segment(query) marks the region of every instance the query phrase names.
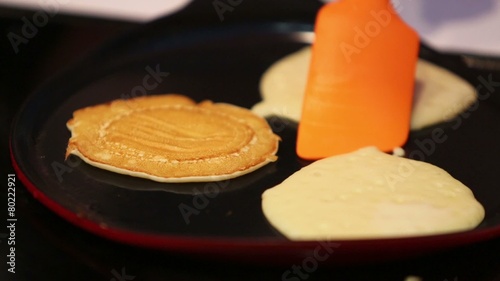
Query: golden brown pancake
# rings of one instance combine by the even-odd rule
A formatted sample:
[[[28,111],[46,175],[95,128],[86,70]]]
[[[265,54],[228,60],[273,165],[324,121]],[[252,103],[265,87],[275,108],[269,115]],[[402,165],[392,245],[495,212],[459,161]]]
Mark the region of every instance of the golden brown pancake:
[[[251,172],[276,159],[279,137],[274,134],[265,120],[246,109],[228,104],[205,101],[198,104],[186,96],[173,94],[149,96],[126,100],[117,100],[110,103],[87,107],[74,112],[72,119],[67,122],[67,127],[72,133],[66,152],[66,157],[73,153],[91,165],[114,172],[164,182],[184,182],[217,181],[233,178]]]

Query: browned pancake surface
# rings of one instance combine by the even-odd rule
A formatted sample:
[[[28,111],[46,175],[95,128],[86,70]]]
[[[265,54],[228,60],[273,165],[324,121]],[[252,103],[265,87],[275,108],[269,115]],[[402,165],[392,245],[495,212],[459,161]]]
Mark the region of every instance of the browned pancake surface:
[[[267,122],[246,109],[232,105],[207,101],[196,104],[193,100],[181,95],[169,94],[165,95],[141,97],[129,100],[117,100],[110,103],[88,107],[75,111],[72,119],[66,124],[72,133],[67,149],[66,155],[75,154],[92,165],[115,172],[166,182],[213,181],[231,178],[248,173],[276,159],[279,137],[273,134]]]

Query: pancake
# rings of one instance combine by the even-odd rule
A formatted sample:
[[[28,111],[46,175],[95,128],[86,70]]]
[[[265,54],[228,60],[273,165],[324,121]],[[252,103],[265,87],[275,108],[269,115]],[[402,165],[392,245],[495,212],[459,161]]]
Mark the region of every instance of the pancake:
[[[463,79],[449,71],[426,61],[420,60],[417,65],[416,74],[416,85],[411,122],[411,129],[416,130],[431,126],[442,122],[451,121],[473,104],[477,99],[477,95],[473,86]]]
[[[411,120],[411,130],[417,130],[443,122],[452,120],[474,103],[478,99],[475,90],[468,82],[449,71],[420,59],[417,64],[416,75],[416,83]],[[260,90],[263,101],[253,106],[252,111],[262,116],[276,115],[289,118],[299,123],[301,115],[302,103],[306,85],[308,68],[311,56],[311,47],[306,47],[285,57],[271,65],[262,76],[260,84]]]
[[[93,166],[121,174],[144,178],[160,182],[195,182],[218,181],[234,178],[251,172],[277,159],[276,153],[278,148],[279,137],[274,134],[265,120],[246,109],[228,104],[205,101],[198,104],[189,98],[181,95],[169,94],[168,95],[148,96],[127,100],[116,100],[110,103],[92,106],[75,111],[72,118],[66,123],[73,136],[69,139],[66,155],[74,154]]]
[[[262,207],[265,217],[278,231],[291,240],[337,240],[390,238],[442,234],[469,230],[474,228],[483,220],[485,212],[482,206],[475,198],[471,190],[442,169],[431,164],[386,154],[373,147],[366,147],[351,153],[325,158],[308,165],[292,175],[280,184],[265,191],[262,196]]]

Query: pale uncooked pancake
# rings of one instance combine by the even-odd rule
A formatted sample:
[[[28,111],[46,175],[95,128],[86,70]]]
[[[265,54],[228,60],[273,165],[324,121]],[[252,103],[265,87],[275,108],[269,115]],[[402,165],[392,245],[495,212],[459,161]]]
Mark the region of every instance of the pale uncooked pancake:
[[[476,101],[477,96],[473,87],[463,79],[447,70],[420,59],[417,64],[416,75],[416,83],[411,122],[411,129],[416,130],[453,119]],[[306,47],[287,56],[273,64],[262,76],[260,87],[261,94],[263,101],[255,105],[251,110],[262,116],[276,115],[286,117],[299,122],[302,108],[302,101],[306,87],[307,75],[311,54],[311,47]]]
[[[321,240],[387,238],[417,236],[450,233],[474,229],[484,219],[484,208],[475,198],[471,190],[442,169],[427,163],[385,154],[374,147],[368,147],[349,153],[319,160],[295,173],[280,184],[264,192],[262,196],[262,209],[269,222],[279,231],[291,240]]]
[[[460,77],[445,69],[425,61],[421,60],[417,63],[416,76],[416,85],[411,122],[411,128],[415,130],[430,126],[439,123],[452,120],[474,103],[477,99],[477,95],[473,86]]]
[[[67,127],[72,133],[67,149],[66,157],[73,153],[91,165],[114,172],[164,182],[182,182],[215,181],[233,178],[251,172],[276,159],[279,137],[274,134],[265,120],[246,109],[228,104],[205,101],[198,104],[184,96],[172,94],[142,97],[128,100],[117,100],[110,103],[88,107],[75,111],[72,119],[67,122]]]

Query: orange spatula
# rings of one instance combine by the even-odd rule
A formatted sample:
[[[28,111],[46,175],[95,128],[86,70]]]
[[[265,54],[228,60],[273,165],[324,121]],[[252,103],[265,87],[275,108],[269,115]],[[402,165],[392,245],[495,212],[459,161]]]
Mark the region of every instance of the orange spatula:
[[[403,144],[408,137],[414,82],[415,68],[418,55],[419,40],[417,33],[404,23],[388,0],[341,0],[323,6],[318,13],[315,28],[315,40],[312,47],[312,55],[302,113],[298,131],[297,152],[300,157],[307,159],[316,159],[349,152],[365,146],[376,146],[385,152]]]

